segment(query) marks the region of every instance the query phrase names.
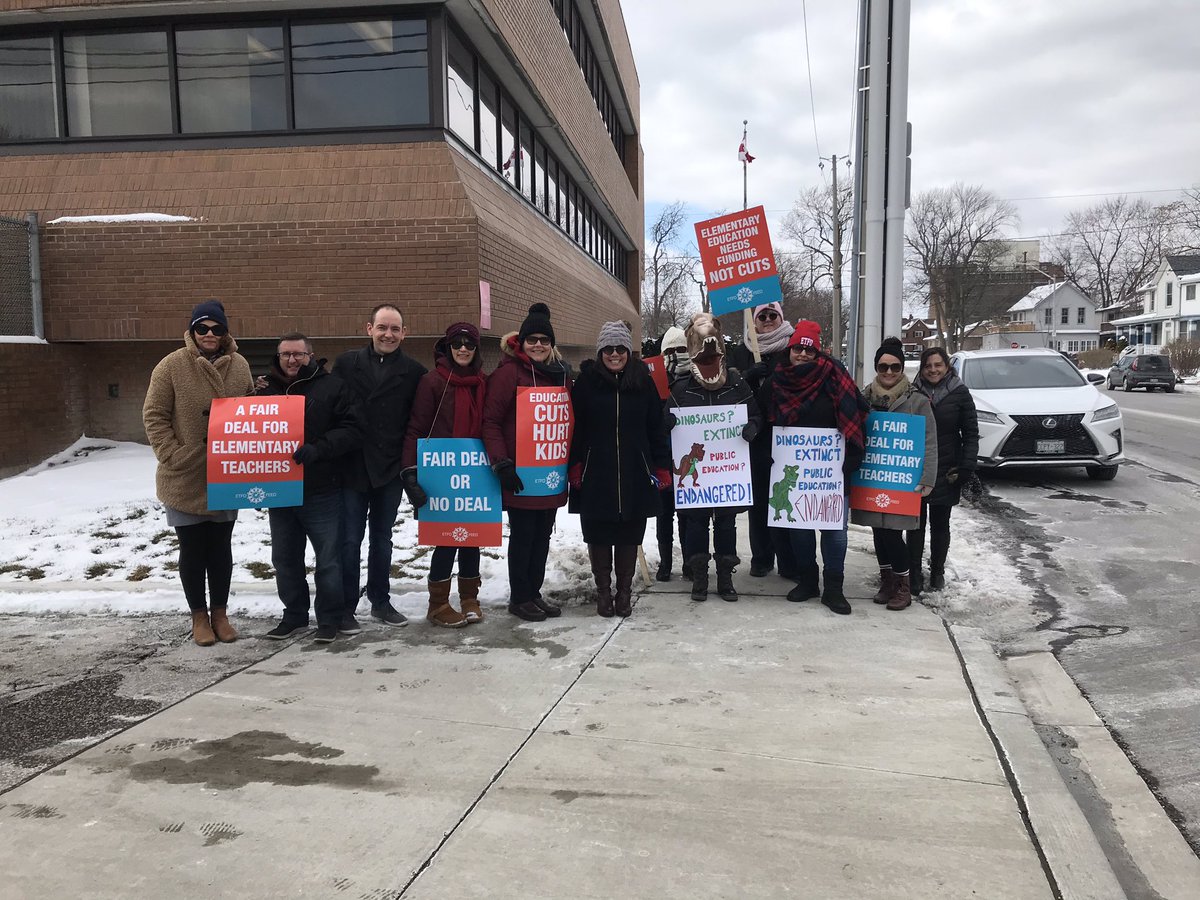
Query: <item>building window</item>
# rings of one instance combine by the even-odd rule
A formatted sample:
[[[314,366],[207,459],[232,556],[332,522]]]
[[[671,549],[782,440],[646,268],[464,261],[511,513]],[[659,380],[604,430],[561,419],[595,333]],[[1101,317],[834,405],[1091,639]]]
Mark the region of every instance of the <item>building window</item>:
[[[501,144],[502,170],[504,177],[515,185],[518,171],[518,164],[516,136],[517,124],[516,113],[510,101],[505,98],[501,102]]]
[[[534,160],[533,147],[534,141],[531,127],[528,121],[522,119],[520,123],[520,151],[519,155],[520,171],[519,189],[524,197],[531,202],[536,203],[537,195],[535,188],[533,172],[533,164]]]
[[[167,32],[161,31],[66,35],[63,42],[68,126],[68,133],[76,137],[173,134]]]
[[[447,100],[448,126],[457,136],[478,151],[479,147],[475,135],[475,60],[452,29],[447,38]],[[494,117],[492,126],[494,131]]]
[[[181,132],[190,133],[281,130],[287,128],[284,41],[282,27],[249,27],[176,31],[176,60]]]
[[[499,105],[497,85],[481,68],[479,72],[479,98],[480,142],[478,151],[489,166],[494,169],[499,169],[503,161],[499,154],[498,133],[499,118],[498,113]]]
[[[1192,284],[1185,287],[1185,300],[1189,302],[1196,300],[1196,285]]]
[[[1165,286],[1165,306],[1170,308],[1173,304],[1173,282],[1167,282]]]
[[[1053,311],[1051,307],[1047,307],[1044,312],[1044,321],[1046,325],[1051,325],[1053,321]]]
[[[1082,325],[1086,324],[1086,307],[1079,307],[1077,310],[1077,324]]]
[[[617,110],[605,83],[598,60],[582,18],[577,9],[575,0],[555,0],[554,7],[566,38],[607,130],[619,158],[624,162],[626,157],[625,134],[617,116]]]
[[[411,125],[429,122],[428,43],[424,20],[376,20],[369,21],[299,24],[291,27],[296,127],[304,129]]]
[[[54,58],[54,42],[51,36],[0,41],[0,142],[29,140],[59,137],[58,118],[58,83]]]
[[[1069,308],[1063,307],[1061,310],[1060,321],[1063,325],[1069,324]]]

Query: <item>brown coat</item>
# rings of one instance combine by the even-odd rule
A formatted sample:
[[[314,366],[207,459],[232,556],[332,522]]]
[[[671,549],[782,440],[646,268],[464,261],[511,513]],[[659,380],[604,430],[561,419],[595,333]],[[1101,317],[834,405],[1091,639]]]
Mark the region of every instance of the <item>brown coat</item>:
[[[253,391],[253,381],[248,363],[237,351],[237,344],[229,334],[221,340],[222,354],[213,363],[201,355],[189,331],[184,338],[184,347],[167,355],[153,370],[143,409],[144,428],[159,464],[156,473],[157,497],[167,506],[183,512],[198,515],[208,515],[206,457],[209,409],[214,398],[249,396]]]

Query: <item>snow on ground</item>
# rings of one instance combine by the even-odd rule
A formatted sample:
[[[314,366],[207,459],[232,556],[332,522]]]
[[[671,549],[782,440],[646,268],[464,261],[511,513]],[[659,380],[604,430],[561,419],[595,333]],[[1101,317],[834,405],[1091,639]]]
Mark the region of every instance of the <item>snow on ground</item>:
[[[192,217],[159,213],[146,213],[114,214],[103,214],[76,216],[60,216],[44,224],[91,223],[164,223],[197,221]]]

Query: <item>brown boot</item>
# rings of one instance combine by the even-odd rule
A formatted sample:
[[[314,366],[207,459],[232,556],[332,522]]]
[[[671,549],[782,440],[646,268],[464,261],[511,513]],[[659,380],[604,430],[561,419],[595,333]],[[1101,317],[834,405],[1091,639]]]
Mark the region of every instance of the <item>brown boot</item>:
[[[616,615],[624,618],[632,615],[632,582],[636,571],[637,555],[638,546],[634,545],[619,545],[614,548],[614,558],[616,589],[614,600],[614,608]]]
[[[208,612],[204,610],[193,610],[191,614],[192,618],[192,635],[196,644],[200,646],[212,646],[217,642],[211,626]]]
[[[602,617],[612,617],[614,613],[614,599],[612,593],[613,548],[611,545],[587,544],[592,573],[596,584],[597,608],[597,614]]]
[[[458,588],[463,616],[468,624],[480,623],[485,619],[480,606],[478,598],[481,582],[481,577],[477,576],[468,578],[460,575],[458,579]]]
[[[429,609],[426,617],[429,622],[438,626],[454,628],[462,627],[467,624],[467,619],[450,605],[449,600],[451,580],[447,579],[443,581],[428,581],[429,599]]]
[[[227,618],[227,611],[225,607],[212,608],[210,615],[210,620],[212,629],[217,639],[224,643],[230,643],[237,640],[238,634]]]
[[[894,595],[887,601],[887,609],[897,611],[905,609],[910,606],[912,601],[910,587],[910,582],[909,573],[895,575],[896,586]]]
[[[880,568],[880,589],[872,598],[874,603],[879,604],[885,604],[890,602],[895,594],[897,580],[892,568]]]

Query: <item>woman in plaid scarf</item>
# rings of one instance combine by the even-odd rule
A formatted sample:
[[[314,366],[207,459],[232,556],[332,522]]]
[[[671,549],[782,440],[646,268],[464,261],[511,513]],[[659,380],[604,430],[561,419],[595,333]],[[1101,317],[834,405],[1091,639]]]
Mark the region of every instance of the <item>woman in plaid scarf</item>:
[[[843,470],[847,477],[858,468],[863,458],[865,444],[864,431],[868,404],[842,363],[821,352],[819,325],[810,321],[799,321],[788,344],[788,361],[778,363],[760,390],[760,397],[771,425],[783,427],[835,428],[844,436],[846,445]],[[824,591],[821,590],[816,554],[816,533],[812,530],[780,529],[790,542],[798,565],[797,584],[786,596],[789,601],[798,602],[819,596],[823,604],[837,614],[849,614],[852,610],[843,593],[844,567],[847,545],[846,523],[844,519],[842,530],[821,530],[821,554],[824,567]]]

